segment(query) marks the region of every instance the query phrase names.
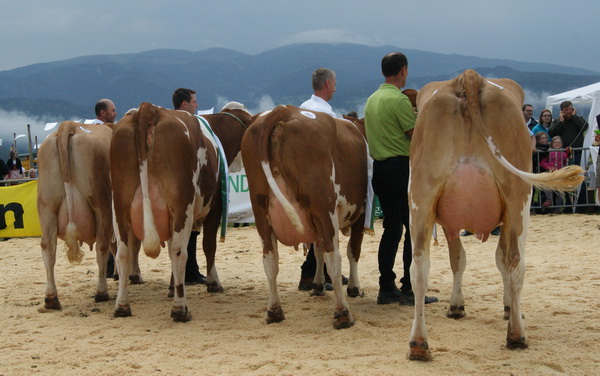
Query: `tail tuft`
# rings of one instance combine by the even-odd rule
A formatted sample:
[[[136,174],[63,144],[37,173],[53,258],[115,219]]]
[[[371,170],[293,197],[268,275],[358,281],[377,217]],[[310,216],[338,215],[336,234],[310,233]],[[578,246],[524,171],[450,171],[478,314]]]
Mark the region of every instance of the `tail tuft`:
[[[78,239],[79,236],[76,225],[71,221],[66,228],[65,245],[67,249],[67,258],[71,264],[80,264],[83,258],[83,252],[80,247]]]

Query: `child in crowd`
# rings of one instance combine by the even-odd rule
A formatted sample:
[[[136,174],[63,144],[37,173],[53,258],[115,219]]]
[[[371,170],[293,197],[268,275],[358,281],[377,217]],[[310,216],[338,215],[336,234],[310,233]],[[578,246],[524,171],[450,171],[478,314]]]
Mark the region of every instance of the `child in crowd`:
[[[547,133],[543,131],[539,131],[535,133],[536,143],[536,152],[533,153],[533,172],[540,173],[545,171],[540,165],[541,160],[542,160],[548,156],[548,150],[550,146],[549,142],[549,138]],[[547,212],[547,208],[551,203],[552,192],[550,190],[546,191],[536,190],[533,198],[533,204],[537,206],[540,201],[543,208],[537,213],[544,214]]]
[[[561,136],[554,136],[551,141],[551,143],[548,155],[540,161],[540,166],[547,171],[552,171],[560,169],[568,165],[568,156],[566,152],[558,149],[563,149],[563,142]],[[554,197],[556,198],[555,205],[562,205],[564,202],[564,193],[554,193]],[[559,209],[556,209],[555,213],[559,213]]]

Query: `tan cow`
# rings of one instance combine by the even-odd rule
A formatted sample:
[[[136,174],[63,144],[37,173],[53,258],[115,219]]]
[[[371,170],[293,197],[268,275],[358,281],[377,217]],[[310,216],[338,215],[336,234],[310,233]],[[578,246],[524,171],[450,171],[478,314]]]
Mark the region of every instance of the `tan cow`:
[[[496,226],[501,225],[501,233],[496,252],[496,263],[501,273],[504,286],[504,319],[509,320],[506,347],[511,348],[527,348],[520,303],[525,269],[524,254],[532,190],[532,185],[545,189],[565,190],[574,188],[583,180],[582,170],[575,165],[553,173],[535,174],[523,171],[531,171],[531,147],[529,134],[522,117],[523,90],[514,81],[506,79],[486,80],[472,70],[468,70],[451,81],[430,83],[421,89],[418,96],[419,111],[411,146],[411,176],[409,191],[413,261],[410,272],[412,285],[415,293],[415,313],[410,339],[410,360],[430,360],[425,321],[424,299],[428,284],[430,239],[434,222],[441,224],[448,242],[450,262],[454,278],[453,288],[447,315],[452,318],[465,317],[462,277],[466,264],[466,254],[461,243],[459,231],[464,228],[476,234],[479,239],[485,241]]]
[[[210,292],[223,292],[214,263],[216,248],[216,235],[221,215],[221,186],[224,178],[220,171],[220,158],[217,145],[208,130],[202,131],[199,119],[187,112],[162,108],[143,102],[138,109],[129,112],[116,124],[111,145],[111,171],[115,218],[118,229],[117,243],[118,247],[117,256],[120,279],[114,317],[131,316],[126,282],[141,241],[146,255],[156,259],[163,245],[168,242],[174,285],[174,299],[171,315],[175,321],[188,321],[192,318],[187,307],[184,282],[188,240],[192,228],[204,227],[203,247],[207,258],[207,284]],[[241,104],[233,102],[224,108],[225,113],[211,115],[213,131],[220,138],[227,163],[223,168],[227,168],[239,154],[241,140],[247,126],[253,118]]]
[[[284,316],[277,290],[278,258],[277,241],[289,246],[296,246],[301,243],[315,243],[315,255],[318,261],[324,259],[334,287],[335,299],[334,328],[349,328],[354,322],[346,298],[342,292],[341,261],[339,250],[339,230],[350,237],[347,253],[350,263],[348,296],[357,296],[361,293],[358,280],[357,267],[363,234],[365,202],[367,187],[367,156],[365,139],[356,126],[345,120],[335,119],[326,114],[305,110],[290,106],[278,106],[270,112],[261,114],[248,130],[242,142],[242,154],[249,185],[250,197],[257,228],[263,244],[263,262],[269,285],[269,297],[267,323],[282,321]],[[317,265],[314,284],[321,287],[325,282],[321,263]]]
[[[57,237],[65,241],[69,262],[79,263],[84,255],[79,245],[86,242],[91,249],[96,242],[96,255],[98,266],[98,279],[95,297],[96,301],[107,301],[109,297],[107,288],[106,275],[107,262],[112,235],[112,217],[109,169],[109,150],[112,133],[112,124],[104,125],[85,125],[68,121],[60,124],[59,128],[43,142],[38,151],[39,171],[37,206],[42,233],[41,244],[43,259],[46,270],[47,282],[45,294],[45,309],[61,309],[55,281],[54,270],[56,255]]]

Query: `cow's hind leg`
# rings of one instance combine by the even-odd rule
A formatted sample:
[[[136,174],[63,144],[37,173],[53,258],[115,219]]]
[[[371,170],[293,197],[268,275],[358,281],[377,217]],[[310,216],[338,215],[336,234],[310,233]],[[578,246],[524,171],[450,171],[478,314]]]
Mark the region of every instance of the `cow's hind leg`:
[[[358,263],[360,256],[363,237],[364,218],[364,214],[352,225],[350,237],[347,246],[347,255],[349,262],[350,269],[349,282],[347,288],[347,295],[350,297],[360,297],[364,296],[364,291],[361,290],[358,275]]]
[[[355,321],[350,311],[347,301],[343,292],[343,289],[341,273],[341,256],[338,249],[333,249],[335,251],[325,252],[324,256],[327,267],[328,273],[330,275],[334,288],[335,299],[336,301],[334,316],[334,321],[333,325],[335,329],[340,329],[349,328],[354,325]],[[334,241],[339,239],[336,238]]]
[[[449,307],[447,313],[447,317],[457,319],[465,317],[464,296],[462,290],[462,280],[466,265],[466,253],[462,245],[460,238],[456,238],[447,242],[448,243],[450,264],[453,275],[453,287]]]
[[[316,261],[316,267],[312,285],[312,290],[310,294],[312,296],[325,296],[325,283],[324,266],[323,251],[320,244],[314,243],[312,245],[314,248],[314,254]]]
[[[61,310],[62,308],[58,295],[55,280],[54,268],[56,259],[57,237],[57,229],[56,218],[53,220],[41,220],[43,233],[42,231],[41,243],[42,255],[45,268],[47,281],[46,285],[44,301],[44,308],[51,310]]]
[[[283,321],[285,318],[281,305],[277,289],[277,277],[279,270],[279,258],[277,246],[277,240],[271,232],[271,238],[269,243],[265,242],[263,237],[264,246],[263,253],[263,265],[267,277],[269,290],[269,298],[267,316],[266,320],[267,324]]]
[[[428,339],[425,315],[425,294],[428,288],[428,279],[430,264],[430,244],[434,218],[427,213],[434,213],[430,206],[423,203],[416,204],[411,202],[413,208],[418,206],[418,210],[411,210],[411,217],[410,226],[413,251],[413,259],[410,269],[411,282],[414,293],[415,303],[414,317],[409,344],[409,360],[415,360],[428,361],[431,357],[428,343]]]
[[[191,229],[185,230],[178,233],[173,233],[172,238],[169,242],[169,256],[171,260],[174,291],[173,303],[171,312],[171,316],[175,322],[189,322],[192,318],[191,314],[188,310],[185,291],[185,268],[187,260],[187,245]]]
[[[524,226],[520,235],[516,235],[514,229],[508,226],[503,225],[496,253],[496,263],[502,276],[504,288],[503,303],[504,301],[504,319],[509,321],[507,333],[506,346],[511,349],[524,348],[528,347],[525,334],[523,318],[520,306],[520,298],[523,285],[525,269],[524,260],[524,247],[526,236],[526,226]],[[524,222],[528,223],[528,217]],[[510,221],[507,223],[515,223]]]
[[[202,239],[203,251],[205,255],[207,268],[206,285],[208,293],[223,293],[224,289],[219,279],[215,262],[215,258],[217,247],[217,242],[218,230],[221,217],[221,210],[220,206],[221,200],[217,200],[218,208],[216,210],[214,204],[203,224],[203,230]]]
[[[132,315],[131,309],[128,298],[128,278],[131,272],[131,260],[132,256],[130,250],[130,246],[117,237],[117,256],[115,260],[119,275],[119,289],[117,295],[113,317],[128,317]],[[134,237],[133,233],[129,233],[127,238],[131,239]]]
[[[98,266],[98,278],[96,292],[94,298],[96,302],[103,302],[109,300],[107,281],[106,275],[108,258],[110,251],[109,247],[110,239],[100,239],[99,237],[96,247],[96,258]]]
[[[131,284],[145,284],[141,274],[141,270],[139,264],[139,253],[141,246],[140,240],[135,239],[131,247],[132,258],[131,259],[132,262],[131,273],[129,277]]]

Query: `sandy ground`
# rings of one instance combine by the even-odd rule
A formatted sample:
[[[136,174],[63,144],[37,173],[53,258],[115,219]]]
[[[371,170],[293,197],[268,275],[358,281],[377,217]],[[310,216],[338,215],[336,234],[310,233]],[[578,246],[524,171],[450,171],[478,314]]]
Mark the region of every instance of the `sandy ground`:
[[[414,309],[397,305],[377,306],[378,279],[376,251],[381,231],[381,221],[376,222],[376,236],[365,236],[358,274],[366,296],[348,300],[357,324],[350,329],[334,330],[332,324],[334,303],[332,292],[318,298],[297,290],[302,253],[289,247],[280,246],[281,268],[278,280],[286,321],[268,326],[265,322],[268,295],[261,257],[260,242],[254,227],[229,229],[226,243],[219,244],[217,263],[225,294],[209,294],[203,285],[188,286],[188,301],[193,320],[187,323],[174,323],[169,316],[170,300],[167,295],[170,264],[166,250],[155,260],[142,256],[140,262],[146,284],[130,286],[133,317],[112,318],[117,282],[109,280],[110,302],[95,303],[93,299],[97,272],[94,254],[87,251],[82,265],[70,265],[62,252],[58,258],[55,272],[63,311],[44,312],[43,303],[45,276],[38,238],[12,239],[0,243],[0,321],[0,375],[195,375],[206,374],[297,375],[402,375],[428,374],[443,375],[600,375],[600,255],[598,246],[600,217],[593,215],[532,216],[526,255],[527,270],[522,302],[529,345],[527,350],[509,350],[505,348],[507,322],[502,320],[502,283],[494,258],[497,237],[482,244],[473,237],[463,238],[468,257],[463,287],[467,315],[462,321],[445,318],[452,281],[444,239],[432,251],[430,295],[436,295],[441,302],[427,306],[426,311],[433,360],[426,363],[407,361],[409,335]],[[343,269],[347,275],[348,264],[344,257]],[[342,237],[344,250],[347,238]]]

